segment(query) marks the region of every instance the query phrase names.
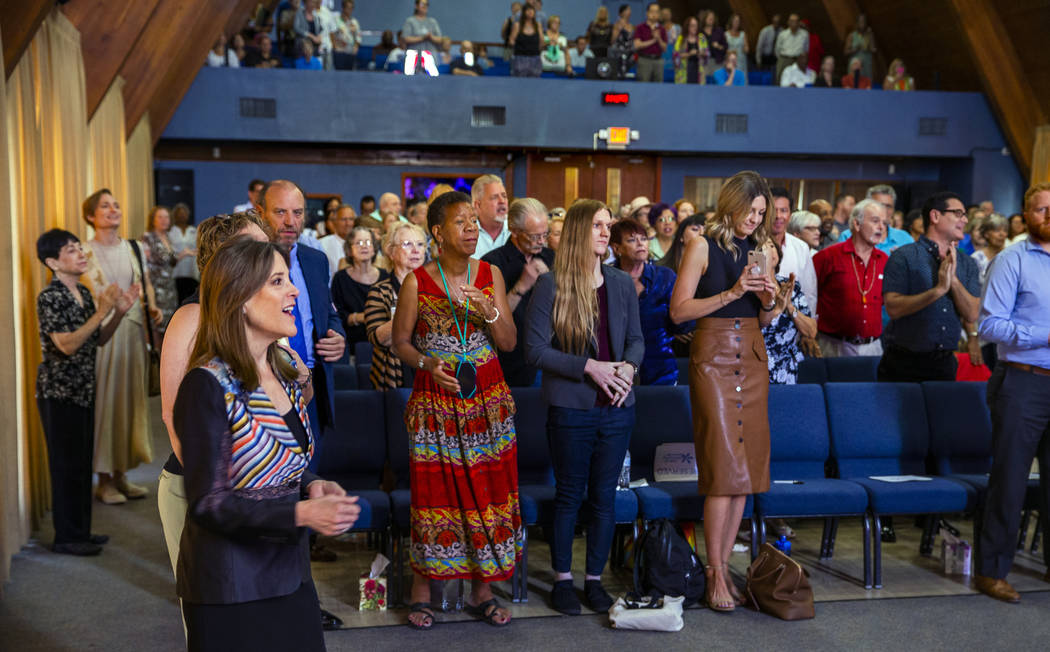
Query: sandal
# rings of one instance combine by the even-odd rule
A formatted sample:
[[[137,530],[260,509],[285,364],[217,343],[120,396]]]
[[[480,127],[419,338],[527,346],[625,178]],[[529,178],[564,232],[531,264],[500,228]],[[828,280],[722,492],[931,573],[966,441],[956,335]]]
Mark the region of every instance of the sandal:
[[[705,599],[706,603],[709,608],[714,611],[724,613],[729,613],[735,610],[736,604],[735,599],[730,595],[729,599],[725,599],[716,602],[713,597],[714,583],[713,576],[720,570],[720,566],[705,565],[705,572],[706,578]]]
[[[746,600],[733,580],[728,568],[728,564],[724,564],[723,566],[725,578],[724,579],[730,594],[736,606],[744,606],[747,602]]]
[[[504,623],[497,620],[497,613],[502,607],[494,597],[475,606],[466,603],[463,608],[467,613],[472,615],[486,623],[495,627],[503,627],[510,624],[511,620],[509,617]]]
[[[408,626],[417,630],[427,630],[432,629],[437,622],[434,614],[428,602],[418,602],[410,605],[409,619],[407,621]],[[424,618],[421,622],[417,623],[412,621],[411,616],[414,614],[423,614]]]

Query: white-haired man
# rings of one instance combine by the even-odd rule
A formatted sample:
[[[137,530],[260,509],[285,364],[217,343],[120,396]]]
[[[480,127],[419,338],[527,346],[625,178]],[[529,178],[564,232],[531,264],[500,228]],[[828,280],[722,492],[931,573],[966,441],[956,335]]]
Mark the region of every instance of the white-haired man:
[[[511,235],[506,221],[509,206],[507,193],[502,180],[498,176],[489,174],[477,178],[472,186],[471,195],[473,204],[480,226],[474,258],[480,259],[489,252],[504,245]]]

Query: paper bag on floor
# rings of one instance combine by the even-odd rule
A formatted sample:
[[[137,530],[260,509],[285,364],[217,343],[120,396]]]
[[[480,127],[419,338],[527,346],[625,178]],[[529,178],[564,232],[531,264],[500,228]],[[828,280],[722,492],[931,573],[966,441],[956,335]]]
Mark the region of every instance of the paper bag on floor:
[[[957,537],[947,530],[941,529],[943,570],[946,575],[960,575],[967,576],[971,575],[972,547],[968,542]]]
[[[359,610],[376,610],[383,611],[387,610],[387,579],[383,572],[390,562],[384,555],[378,554],[373,562],[369,571],[360,575],[359,582]]]

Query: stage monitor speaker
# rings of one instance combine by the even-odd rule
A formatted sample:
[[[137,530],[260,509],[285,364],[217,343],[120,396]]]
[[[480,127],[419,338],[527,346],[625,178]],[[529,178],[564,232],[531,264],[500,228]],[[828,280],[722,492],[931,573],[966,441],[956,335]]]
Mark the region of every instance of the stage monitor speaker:
[[[199,221],[196,215],[194,197],[194,171],[190,169],[173,169],[157,168],[155,172],[155,194],[157,204],[171,208],[178,203],[184,203],[190,208],[191,224]]]

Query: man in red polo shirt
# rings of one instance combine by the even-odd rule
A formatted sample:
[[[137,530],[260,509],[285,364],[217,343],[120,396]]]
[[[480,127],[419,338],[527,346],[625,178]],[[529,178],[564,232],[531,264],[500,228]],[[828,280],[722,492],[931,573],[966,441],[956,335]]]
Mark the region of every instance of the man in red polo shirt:
[[[643,82],[663,82],[663,54],[668,44],[668,38],[665,28],[659,23],[660,13],[660,4],[655,2],[650,2],[647,8],[646,22],[637,26],[634,35],[634,49],[638,56],[636,80]]]
[[[818,286],[818,341],[825,357],[848,356],[878,356],[882,354],[881,336],[882,332],[882,278],[889,256],[875,247],[885,238],[884,209],[880,203],[867,199],[856,204],[850,214],[851,238],[816,253],[813,257]]]

